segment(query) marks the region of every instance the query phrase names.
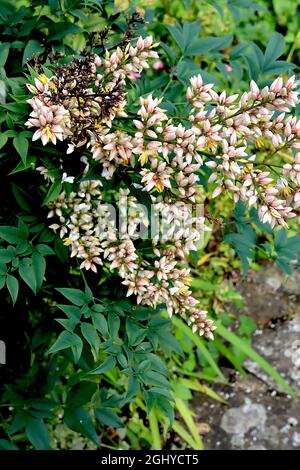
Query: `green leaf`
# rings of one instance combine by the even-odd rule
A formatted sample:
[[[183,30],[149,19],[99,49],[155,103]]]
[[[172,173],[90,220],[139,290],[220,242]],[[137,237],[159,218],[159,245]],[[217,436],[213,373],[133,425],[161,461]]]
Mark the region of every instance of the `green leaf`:
[[[107,311],[107,307],[102,304],[95,304],[92,306],[92,310],[95,312],[103,312]]]
[[[248,54],[246,55],[247,54],[243,55],[243,56],[246,61],[248,68],[249,72],[249,76],[251,80],[253,80],[257,81],[258,78],[260,73],[260,69],[259,65],[254,57]]]
[[[55,321],[56,321],[62,325],[67,331],[73,332],[77,325],[78,325],[79,321],[75,319],[55,319]]]
[[[67,407],[65,410],[64,419],[66,424],[70,429],[83,435],[87,437],[91,440],[98,446],[99,444],[99,438],[97,434],[91,418],[88,412],[85,408],[80,407],[72,408]]]
[[[162,48],[166,55],[168,60],[169,65],[172,67],[175,65],[176,61],[176,60],[178,56],[173,49],[166,44],[161,43],[160,46]]]
[[[82,341],[80,337],[76,334],[72,332],[67,331],[63,331],[49,350],[48,353],[52,353],[56,352],[60,350],[66,349],[70,347],[74,347],[80,349],[78,350],[82,350]]]
[[[10,427],[9,434],[12,435],[24,428],[29,417],[30,420],[30,416],[28,412],[25,412],[21,410],[21,411],[16,412],[16,413],[13,418],[12,423]]]
[[[171,426],[173,425],[174,419],[174,410],[172,405],[171,405],[170,401],[163,397],[160,398],[160,399],[156,401],[156,405],[158,409],[162,414],[162,415],[167,417]]]
[[[152,437],[153,442],[152,449],[155,450],[161,450],[162,448],[161,438],[159,430],[159,426],[156,411],[157,410],[147,403],[149,425]]]
[[[100,345],[100,340],[96,329],[92,324],[85,322],[81,322],[80,327],[83,336],[90,345],[94,352],[97,357],[99,351]]]
[[[31,417],[27,419],[25,428],[28,439],[37,450],[46,450],[50,449],[49,441],[48,432],[47,428],[42,420],[35,418]]]
[[[19,448],[15,445],[9,441],[5,439],[0,439],[0,450],[19,450]]]
[[[24,221],[23,221],[21,217],[18,217],[18,229],[20,234],[23,238],[25,241],[28,238],[29,230],[27,226]]]
[[[74,358],[74,362],[77,363],[79,360],[81,356],[83,347],[83,342],[79,336],[77,334],[76,337],[77,335],[76,342],[71,348],[72,353]]]
[[[57,307],[65,313],[71,319],[77,320],[77,322],[79,322],[81,315],[81,309],[78,307],[71,305],[66,305],[58,304]]]
[[[89,303],[93,301],[93,295],[92,291],[87,284],[86,282],[85,285],[85,295],[86,303]]]
[[[185,21],[182,28],[177,21],[175,24],[175,26],[165,25],[171,34],[173,38],[179,47],[182,53],[190,55],[189,48],[192,42],[198,41],[197,37],[200,31],[200,24],[198,20],[193,22],[189,22]]]
[[[137,368],[136,371],[138,374],[142,374],[148,370],[150,370],[152,365],[152,364],[151,360],[146,359],[139,363]]]
[[[170,355],[172,351],[176,351],[180,356],[184,355],[180,345],[171,333],[165,329],[156,332],[159,342],[160,346],[166,354]],[[154,343],[152,338],[150,342],[153,342],[154,347],[156,350],[155,341]]]
[[[224,345],[222,341],[221,342],[218,338],[214,338],[214,342],[213,343],[217,350],[227,359],[232,363],[235,368],[240,374],[244,375],[246,374],[244,369],[242,368],[241,363],[242,361],[238,359],[236,354],[235,354],[228,348]]]
[[[149,359],[152,365],[152,368],[157,371],[161,373],[167,377],[169,375],[169,371],[168,369],[162,360],[159,356],[150,352],[147,352],[147,359]],[[137,348],[136,351],[137,353]]]
[[[69,264],[69,251],[68,247],[64,245],[62,240],[56,236],[54,244],[54,249],[57,256],[63,265],[66,265],[68,262]]]
[[[8,136],[2,133],[0,135],[0,149],[5,146],[6,143],[8,139]]]
[[[285,47],[285,40],[283,35],[277,32],[275,32],[272,36],[267,46],[264,56],[264,68],[275,61],[275,60],[283,54]]]
[[[209,352],[204,344],[203,339],[198,335],[193,333],[190,327],[185,324],[182,320],[173,316],[172,321],[175,325],[178,328],[187,336],[192,340],[208,363],[222,382],[227,382],[223,374],[215,361],[212,356]]]
[[[59,405],[56,401],[50,400],[46,398],[39,398],[41,399],[36,399],[30,400],[30,406],[35,409],[38,410],[44,411],[48,411],[58,406]]]
[[[92,313],[92,311],[88,305],[86,304],[84,304],[81,309],[81,312],[85,319],[86,318],[90,318]]]
[[[6,42],[5,42],[0,45],[0,67],[4,67],[8,57],[10,47],[10,43]]]
[[[16,103],[5,103],[7,104],[1,103],[0,107],[3,108],[8,111],[15,114],[24,114],[28,110],[28,106],[27,104],[23,102],[18,102],[20,103],[14,102]],[[9,113],[7,115],[7,121],[8,127],[13,128],[14,123]],[[9,119],[11,119],[11,122],[9,122]],[[11,123],[11,127],[10,125]]]
[[[105,337],[108,337],[109,333],[108,328],[108,324],[106,319],[103,314],[99,313],[92,313],[92,321],[97,330]]]
[[[6,279],[6,275],[4,275],[0,274],[0,291],[5,285]]]
[[[91,382],[83,381],[75,386],[68,394],[67,400],[66,401],[66,405],[69,406],[79,407],[91,401],[92,397],[95,393],[97,390],[97,384],[93,382]]]
[[[32,247],[25,241],[17,245],[15,253],[16,255],[20,255],[24,256],[29,255],[32,253]],[[12,265],[15,267],[19,264],[20,260],[16,258],[13,262],[14,263],[16,263]]]
[[[170,401],[175,401],[173,397],[170,392],[162,388],[158,387],[153,387],[148,390],[149,395],[150,394],[161,395],[163,396]]]
[[[224,399],[213,390],[207,386],[201,383],[197,380],[193,379],[180,378],[180,382],[186,385],[190,390],[197,391],[206,395],[215,400],[220,402],[224,404],[229,404]]]
[[[53,249],[47,245],[45,244],[39,244],[35,246],[35,248],[40,254],[47,255],[54,255],[55,253]]]
[[[18,295],[19,287],[19,283],[17,279],[12,275],[8,274],[6,278],[6,285],[12,299],[13,305],[14,305],[17,299]]]
[[[113,428],[121,428],[125,427],[124,424],[115,412],[110,409],[103,407],[99,409],[95,409],[95,415],[99,421],[100,423]]]
[[[188,85],[189,78],[194,75],[201,74],[203,79],[204,83],[213,83],[219,86],[220,82],[215,75],[213,75],[202,69],[192,59],[186,58],[179,63],[177,67],[177,77],[185,86]]]
[[[186,48],[185,53],[187,55],[200,55],[212,51],[220,50],[226,48],[231,43],[232,39],[232,35],[223,36],[216,38],[216,37],[194,38],[189,42]]]
[[[244,55],[249,46],[249,43],[245,43],[241,42],[243,43],[237,44],[237,45],[232,47],[230,51],[230,57],[231,59],[235,59],[240,57]]]
[[[186,386],[183,382],[177,380],[172,382],[173,392],[174,397],[179,398],[183,400],[188,400],[192,399],[192,395],[190,390],[188,386]]]
[[[16,166],[9,174],[10,175],[20,172],[24,171],[29,168],[31,168],[35,165],[36,159],[36,157],[29,154],[26,160],[26,164],[24,164],[21,160]]]
[[[185,43],[181,26],[176,21],[175,26],[173,26],[166,24],[165,26],[168,30],[177,44],[181,51],[182,52],[184,52],[185,47]]]
[[[18,133],[14,130],[8,130],[6,131],[5,131],[4,135],[6,135],[8,137],[15,137],[17,134]]]
[[[254,256],[254,250],[257,240],[257,236],[254,230],[248,225],[239,226],[240,233],[230,233],[224,237],[224,241],[231,244],[242,261],[243,269],[244,274],[248,270],[250,261],[252,261]]]
[[[255,331],[256,331],[257,327],[255,323],[251,317],[246,315],[240,315],[239,319],[240,321],[239,332],[240,334],[244,334],[250,337]]]
[[[112,356],[110,356],[98,367],[95,369],[89,372],[88,373],[88,374],[93,375],[98,374],[102,374],[106,373],[110,371],[115,367],[116,363],[116,359]]]
[[[122,368],[124,369],[128,367],[128,362],[126,356],[123,354],[121,353],[117,355],[117,359]]]
[[[73,9],[69,12],[73,15],[77,17],[85,22],[89,21],[88,20],[88,17],[82,10],[78,9]]]
[[[60,22],[56,23],[53,23],[51,29],[51,34],[52,35],[47,38],[52,41],[56,40],[60,40],[67,35],[72,34],[78,32],[79,32],[83,29],[81,27],[73,24],[69,22]]]
[[[292,274],[292,270],[289,264],[286,259],[282,258],[278,258],[276,261],[276,263],[281,270],[287,274],[290,275]]]
[[[60,194],[62,189],[62,185],[61,181],[54,181],[49,189],[49,190],[43,203],[45,205],[46,205],[53,200]]]
[[[139,326],[137,322],[127,317],[126,322],[126,331],[128,338],[128,345],[131,346],[135,346],[141,343],[145,337],[147,333],[145,329]]]
[[[173,429],[188,445],[190,447],[194,450],[199,450],[198,445],[192,438],[192,437],[188,431],[183,427],[179,421],[175,420],[174,421],[172,427]]]
[[[278,60],[264,67],[263,72],[266,74],[281,74],[289,72],[292,72],[297,66],[291,62]]]
[[[253,53],[258,66],[260,71],[262,71],[264,64],[264,56],[263,52],[260,48],[256,43],[253,43],[251,44]]]
[[[84,292],[78,289],[70,288],[57,288],[55,289],[59,292],[71,302],[76,305],[79,306],[83,306],[85,303],[85,296]]]
[[[37,288],[36,279],[34,271],[31,260],[30,258],[23,258],[20,264],[19,269],[19,274],[20,276],[23,280],[31,289],[35,294],[37,290]]]
[[[32,254],[32,263],[34,275],[35,276],[37,291],[41,288],[43,281],[46,269],[46,262],[44,256],[36,252]]]
[[[297,255],[300,251],[300,236],[298,235],[290,237],[287,236],[287,232],[283,229],[282,229],[276,234],[275,239],[275,247],[278,253],[286,254],[289,253],[292,257],[292,259],[296,259]]]
[[[251,347],[248,343],[237,336],[229,330],[222,325],[218,323],[215,333],[227,340],[251,359],[255,362],[269,375],[288,393],[295,398],[295,393],[289,385],[273,367],[263,358],[255,351]]]
[[[201,439],[195,423],[193,419],[192,412],[189,408],[185,401],[179,398],[175,398],[175,405],[182,418],[185,422],[187,427],[191,433],[193,439],[196,444],[197,444],[198,450],[203,450],[204,448],[203,443]]]
[[[34,55],[39,54],[44,51],[44,47],[42,47],[39,41],[32,39],[30,39],[27,43],[24,49],[23,57],[22,61],[22,65],[24,65],[24,64],[32,59]]]
[[[128,382],[128,387],[126,395],[125,402],[129,402],[139,393],[140,387],[139,383],[136,377],[132,376],[130,376]]]
[[[28,142],[27,138],[22,135],[23,134],[18,134],[13,140],[13,145],[21,157],[22,161],[25,166],[26,163],[26,159],[28,151]]]
[[[113,339],[117,337],[119,331],[120,325],[120,317],[113,313],[110,313],[108,316],[108,322],[109,330],[110,334]]]
[[[0,237],[9,243],[16,244],[21,243],[25,240],[26,240],[20,231],[17,227],[5,226],[0,226]]]
[[[167,388],[171,389],[172,387],[171,386],[165,377],[161,374],[155,371],[151,370],[146,370],[140,376],[142,381],[147,384],[150,385],[158,386]]]

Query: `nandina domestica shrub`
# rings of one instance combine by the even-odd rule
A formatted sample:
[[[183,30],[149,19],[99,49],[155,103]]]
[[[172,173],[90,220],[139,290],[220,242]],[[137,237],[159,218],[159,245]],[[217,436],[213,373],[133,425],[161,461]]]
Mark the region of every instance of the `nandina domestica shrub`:
[[[296,216],[300,197],[300,123],[294,113],[297,102],[297,83],[294,76],[259,80],[253,74],[238,93],[223,90],[211,83],[205,71],[194,69],[187,79],[179,66],[203,44],[192,41],[196,23],[168,27],[181,52],[175,71],[176,52],[149,35],[143,17],[136,11],[128,15],[114,15],[113,4],[91,12],[106,23],[91,34],[81,26],[89,19],[90,11],[66,10],[38,1],[20,8],[19,14],[31,32],[23,48],[24,31],[20,29],[18,42],[7,24],[4,30],[9,41],[1,45],[4,59],[9,51],[23,50],[22,67],[18,54],[10,76],[2,78],[9,95],[3,101],[1,144],[6,158],[4,170],[13,184],[5,198],[5,223],[1,227],[1,281],[13,319],[17,308],[29,312],[27,319],[22,319],[29,334],[29,364],[18,378],[7,377],[11,384],[3,391],[3,400],[12,407],[12,417],[8,414],[2,447],[14,447],[13,437],[24,431],[23,446],[29,441],[37,449],[57,448],[58,418],[71,430],[88,438],[94,446],[114,444],[122,438],[111,429],[128,427],[129,436],[142,415],[148,416],[153,437],[158,429],[156,412],[174,422],[174,405],[179,412],[183,407],[172,387],[177,379],[174,356],[183,353],[171,332],[172,317],[183,319],[189,326],[186,334],[197,338],[200,350],[217,373],[222,374],[206,350],[206,340],[213,340],[218,331],[218,319],[204,309],[192,292],[189,259],[201,249],[204,238],[222,212],[214,210],[213,202],[203,206],[203,201],[224,198],[234,211],[237,222],[226,235],[247,267],[252,248],[239,226],[251,220],[237,214],[240,209],[256,216],[256,223],[293,244],[277,258],[287,269],[296,256],[298,237],[285,238],[286,222]],[[64,39],[68,24],[72,34],[82,34],[79,51]],[[30,22],[31,8],[42,17],[40,31]],[[16,167],[9,158],[10,148],[21,158]],[[51,15],[65,15],[66,22],[52,22]],[[213,46],[222,50],[223,44],[211,38]],[[175,431],[184,436],[180,423],[176,422]],[[266,65],[269,57],[272,44],[265,52]],[[49,18],[40,8],[51,9]],[[56,319],[58,309],[66,315]],[[144,442],[151,441],[145,429]],[[293,70],[293,64],[287,63],[287,71]],[[282,41],[276,33],[272,41]],[[14,27],[19,32],[18,17]]]
[[[206,313],[194,307],[197,303],[188,287],[189,271],[179,266],[183,258],[195,245],[205,227],[194,214],[197,197],[198,171],[204,163],[212,170],[208,181],[217,183],[211,198],[219,196],[224,191],[232,191],[234,203],[241,200],[250,207],[257,205],[261,221],[272,225],[286,225],[286,220],[294,216],[292,205],[300,200],[300,153],[296,154],[295,165],[285,164],[281,171],[290,181],[281,176],[275,181],[256,159],[252,149],[253,142],[263,137],[271,140],[275,152],[280,148],[300,149],[300,122],[289,113],[296,105],[295,76],[285,82],[279,77],[270,85],[260,90],[255,82],[251,82],[250,91],[243,93],[238,102],[239,94],[226,96],[226,91],[218,94],[211,84],[204,85],[201,75],[192,77],[186,95],[186,126],[171,117],[159,106],[164,98],[140,97],[137,112],[129,117],[126,111],[126,81],[149,66],[147,60],[158,56],[153,50],[153,37],[139,38],[134,45],[126,41],[110,53],[107,49],[104,58],[87,51],[85,57],[54,68],[54,76],[39,75],[35,80],[35,86],[28,84],[28,89],[36,95],[28,101],[33,108],[26,126],[36,129],[31,140],[41,139],[43,145],[60,141],[70,141],[64,158],[69,160],[75,149],[82,153],[84,147],[91,150],[81,159],[84,165],[78,191],[74,191],[74,177],[64,172],[60,181],[72,184],[72,191],[67,195],[65,190],[49,202],[51,209],[47,217],[58,216],[58,222],[51,225],[72,249],[71,256],[77,256],[81,261],[80,268],[91,269],[97,273],[97,265],[103,265],[103,259],[109,261],[111,270],[117,269],[128,289],[128,295],[135,294],[139,303],[154,307],[165,303],[169,314],[178,313],[193,324],[193,330],[212,339],[213,323],[206,319]],[[143,248],[137,249],[132,240],[136,235],[135,227],[142,223],[137,214],[132,220],[128,234],[122,224],[118,230],[113,221],[103,227],[109,217],[101,177],[94,179],[88,175],[100,168],[102,179],[112,179],[116,171],[121,171],[119,187],[123,196],[129,195],[128,205],[135,207],[147,191],[148,202],[157,212],[162,208],[170,226],[161,243],[158,232],[151,239],[153,250],[143,255]],[[294,200],[289,204],[280,197],[280,185],[287,185],[294,185]],[[56,184],[55,178],[47,168],[42,166],[37,168],[46,178]],[[198,224],[197,230],[192,228],[193,218]],[[188,220],[186,228],[177,223]],[[134,186],[134,195],[130,195],[130,186]],[[145,213],[144,224],[148,226],[149,222]],[[62,158],[60,170],[66,169]],[[128,118],[132,119],[133,126],[129,125]]]

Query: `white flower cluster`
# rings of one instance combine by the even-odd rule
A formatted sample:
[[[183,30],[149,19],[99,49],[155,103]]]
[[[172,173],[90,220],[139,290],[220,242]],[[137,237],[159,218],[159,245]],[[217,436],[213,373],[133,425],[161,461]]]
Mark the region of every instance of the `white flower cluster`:
[[[157,57],[151,37],[138,39],[134,46],[129,44],[112,52],[107,51],[104,57],[92,56],[57,69],[57,74],[49,79],[43,76],[27,87],[36,95],[29,102],[34,109],[26,125],[37,128],[32,139],[41,138],[44,145],[57,139],[69,141],[69,153],[82,146],[90,150],[90,159],[86,158],[85,180],[68,196],[64,192],[52,202],[49,217],[57,216],[58,222],[51,225],[72,249],[71,255],[81,259],[81,268],[97,271],[97,266],[108,262],[111,270],[117,270],[128,290],[128,295],[135,294],[139,303],[154,306],[164,303],[170,315],[175,313],[185,318],[202,335],[213,338],[214,325],[198,307],[189,287],[189,270],[184,267],[182,260],[191,249],[195,249],[201,236],[206,229],[204,217],[200,217],[195,213],[199,184],[199,170],[205,164],[211,171],[208,182],[213,185],[212,198],[217,197],[225,192],[231,194],[234,202],[242,200],[250,207],[256,206],[261,220],[272,225],[286,225],[286,220],[294,216],[293,205],[300,200],[300,157],[297,153],[295,163],[282,164],[282,174],[276,179],[277,172],[273,172],[275,153],[288,148],[292,156],[300,147],[300,122],[289,113],[298,101],[294,76],[285,82],[280,78],[261,90],[252,80],[249,92],[227,96],[226,92],[217,93],[211,84],[204,84],[200,75],[191,78],[187,93],[187,126],[169,117],[162,105],[163,97],[142,96],[137,114],[129,118],[126,113],[126,80],[148,67],[148,59]],[[120,193],[129,197],[131,210],[129,229],[126,233],[111,220],[102,197],[101,178],[111,179],[117,171],[123,185],[128,187]],[[142,220],[147,229],[152,225],[145,212],[135,213],[138,205],[137,191],[141,198],[146,194],[155,210],[164,212],[165,222],[162,240],[154,233],[147,255],[135,242],[135,235]],[[264,162],[258,161],[254,148],[264,146],[268,141],[273,153]],[[100,168],[99,179],[86,180],[90,164]],[[177,226],[178,220],[197,221],[197,228],[191,225]],[[72,184],[73,179],[65,174],[64,179]],[[285,196],[293,191],[293,202]],[[47,171],[41,166],[40,170],[47,179]]]

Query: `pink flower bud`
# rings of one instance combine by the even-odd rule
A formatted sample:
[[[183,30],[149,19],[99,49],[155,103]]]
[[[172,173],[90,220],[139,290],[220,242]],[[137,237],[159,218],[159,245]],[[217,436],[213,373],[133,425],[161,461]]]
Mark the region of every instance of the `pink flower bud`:
[[[189,86],[186,93],[186,96],[187,100],[191,100],[193,96],[193,93],[191,88]]]
[[[139,50],[142,50],[144,47],[144,41],[142,37],[139,37],[136,44],[136,48]]]
[[[164,65],[162,61],[157,61],[153,63],[153,69],[158,70],[163,69],[164,67]]]
[[[217,186],[219,187],[216,187],[212,194],[212,199],[215,198],[220,195],[222,191],[222,187],[221,186]]]
[[[260,91],[255,81],[253,80],[251,80],[250,84],[250,88],[252,92],[255,97],[259,97],[258,96],[260,92]]]
[[[281,77],[278,77],[278,78],[274,80],[270,87],[270,91],[276,93],[277,93],[281,90],[283,85],[283,81]]]
[[[147,36],[144,40],[144,46],[145,48],[149,48],[151,47],[153,43],[153,39],[152,36]]]

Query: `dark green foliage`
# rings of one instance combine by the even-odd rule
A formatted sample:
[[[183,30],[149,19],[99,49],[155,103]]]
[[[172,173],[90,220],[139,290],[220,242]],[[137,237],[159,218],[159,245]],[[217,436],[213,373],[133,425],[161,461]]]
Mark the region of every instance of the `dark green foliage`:
[[[210,382],[225,380],[217,360],[224,358],[243,374],[243,360],[251,351],[249,344],[255,326],[248,317],[240,317],[238,333],[242,339],[226,334],[226,328],[233,325],[232,315],[225,313],[219,316],[222,334],[209,346],[178,319],[172,323],[163,313],[163,307],[156,309],[136,305],[135,299],[126,300],[126,288],[104,268],[84,276],[58,235],[48,229],[47,205],[64,190],[68,193],[72,188],[61,181],[59,154],[61,147],[42,146],[40,142],[31,142],[32,132],[23,127],[29,112],[26,78],[36,76],[35,66],[48,75],[49,56],[56,53],[59,61],[66,61],[89,45],[95,34],[107,27],[113,28],[109,43],[114,44],[125,29],[125,16],[112,1],[46,0],[17,1],[5,0],[0,2],[0,164],[1,168],[0,285],[0,339],[7,343],[8,355],[7,364],[1,368],[3,379],[0,389],[1,419],[0,450],[72,448],[84,436],[84,447],[152,447],[154,431],[150,431],[149,413],[168,426],[175,424],[179,430],[181,423],[174,421],[174,402],[191,398],[190,388],[179,384],[180,378],[195,376],[196,387],[202,386],[198,379]],[[162,107],[185,122],[182,104],[185,100],[185,87],[190,77],[201,72],[204,80],[222,85],[227,91],[244,90],[250,78],[266,84],[277,74],[286,74],[295,69],[293,54],[286,54],[293,40],[290,31],[286,38],[272,27],[267,36],[252,38],[242,18],[250,14],[251,27],[267,14],[268,2],[229,0],[204,2],[224,26],[218,33],[214,20],[208,27],[194,2],[157,2],[145,15],[151,21],[146,26],[140,25],[135,35],[152,32],[160,42],[163,69],[156,72],[151,69],[146,77],[133,82],[128,94],[129,112],[136,110],[138,96],[152,93],[156,96],[164,95]],[[293,265],[299,267],[300,236],[282,229],[274,233],[269,226],[261,223],[254,208],[249,214],[240,203],[230,217],[224,219],[224,242],[231,245],[240,258],[244,274],[254,260],[272,259],[288,274]],[[196,277],[191,285],[212,299],[220,294],[214,280],[207,281]],[[294,26],[286,2],[273,0],[274,10],[294,32]],[[149,211],[151,202],[149,193],[132,192]],[[46,166],[52,183],[46,182],[34,171],[37,166]],[[241,300],[233,289],[227,289],[224,298],[238,304]],[[113,192],[115,183],[113,179],[105,183],[104,191]],[[174,16],[173,7],[178,15],[170,25],[165,20],[165,15]],[[231,28],[224,24],[228,12],[232,15]],[[86,179],[98,176],[91,167]],[[78,159],[71,157],[69,165],[79,165]],[[196,266],[201,251],[195,255]],[[147,240],[141,248],[147,251]],[[133,173],[129,183],[136,181]]]

